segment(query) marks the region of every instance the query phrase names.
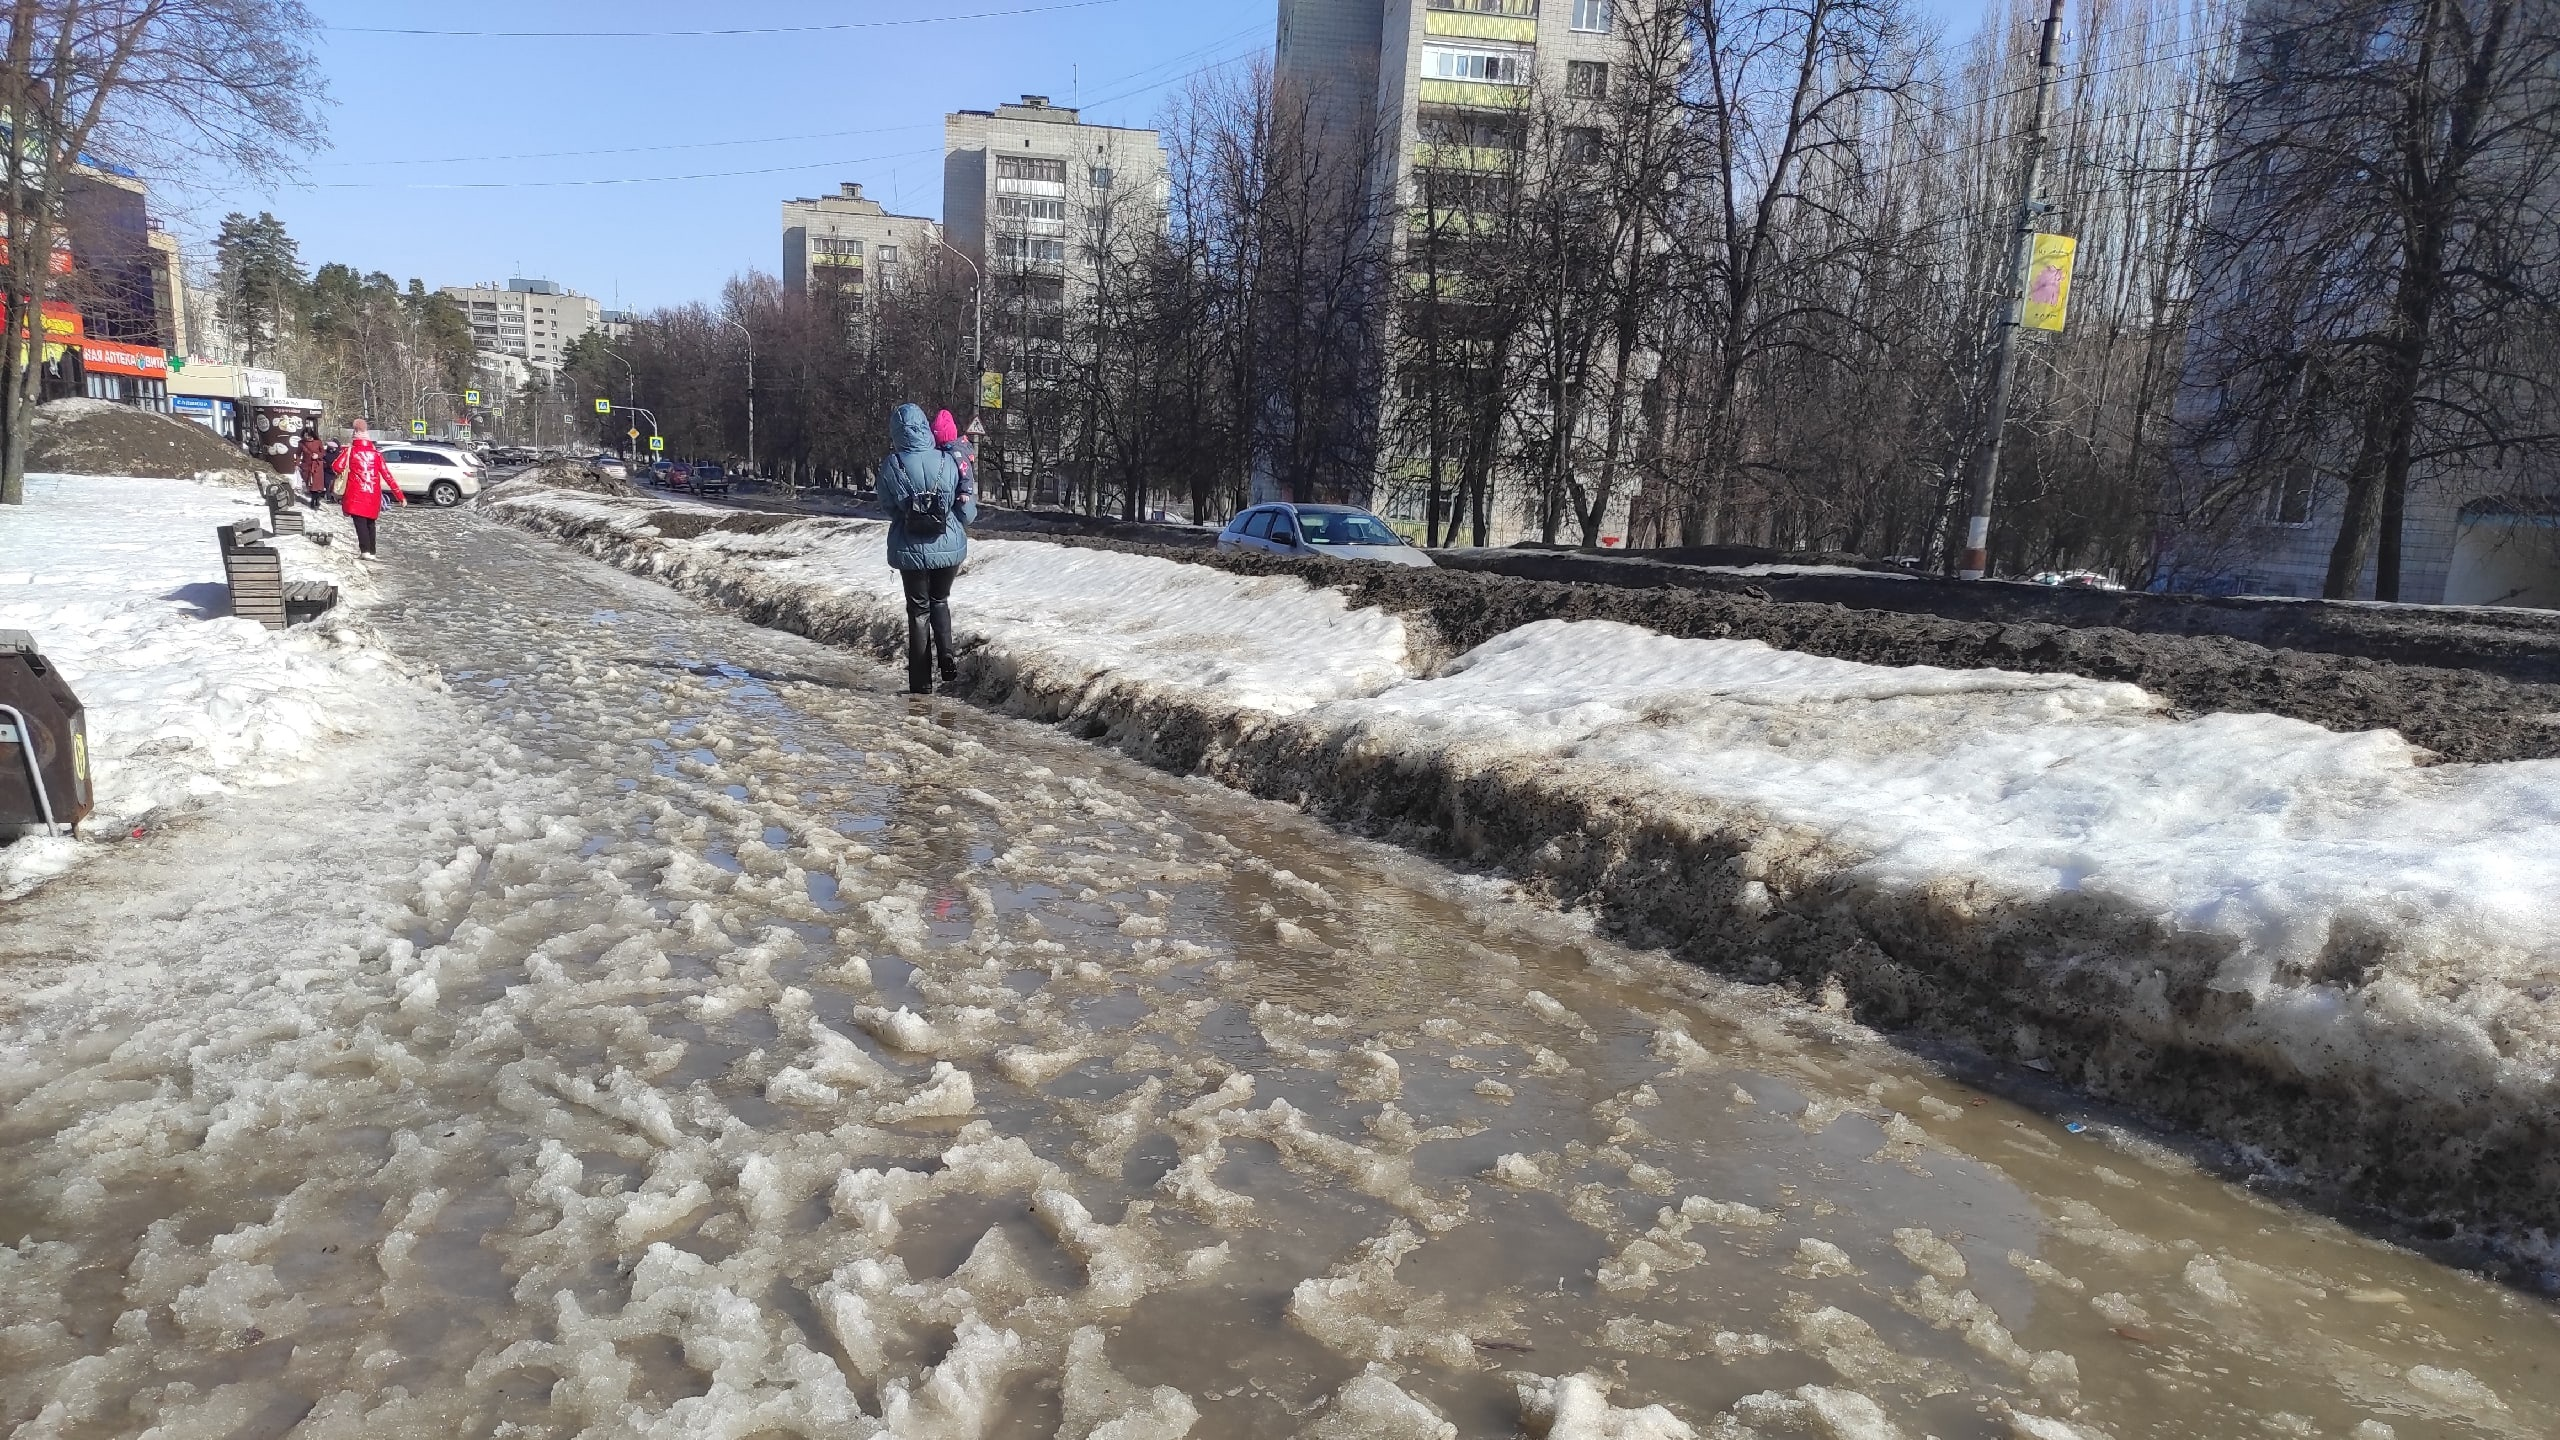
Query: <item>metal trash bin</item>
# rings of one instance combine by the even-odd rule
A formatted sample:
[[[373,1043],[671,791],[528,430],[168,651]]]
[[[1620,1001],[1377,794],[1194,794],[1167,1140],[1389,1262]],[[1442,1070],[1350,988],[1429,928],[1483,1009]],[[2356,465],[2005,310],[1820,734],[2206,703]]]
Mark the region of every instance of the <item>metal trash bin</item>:
[[[94,807],[83,706],[56,669],[44,659],[31,633],[0,630],[0,837],[73,833]]]

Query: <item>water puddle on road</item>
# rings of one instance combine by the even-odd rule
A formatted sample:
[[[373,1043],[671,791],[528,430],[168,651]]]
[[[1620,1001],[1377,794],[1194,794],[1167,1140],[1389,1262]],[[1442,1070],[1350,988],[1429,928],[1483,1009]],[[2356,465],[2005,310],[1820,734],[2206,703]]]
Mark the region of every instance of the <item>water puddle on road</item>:
[[[488,1435],[1264,1437],[1557,1436],[2530,1437],[2560,1433],[2551,1307],[2221,1185],[2132,1134],[2064,1125],[1955,1084],[1837,1019],[1620,950],[1432,866],[1006,720],[949,710],[913,715],[885,674],[459,518],[412,549],[436,598],[392,633],[409,657],[507,684],[456,686],[517,771],[518,804],[448,823],[395,889],[406,923],[348,939],[342,966],[243,984],[130,1040],[68,1045],[40,1085],[12,1084],[0,1155],[0,1420],[22,1436]]]

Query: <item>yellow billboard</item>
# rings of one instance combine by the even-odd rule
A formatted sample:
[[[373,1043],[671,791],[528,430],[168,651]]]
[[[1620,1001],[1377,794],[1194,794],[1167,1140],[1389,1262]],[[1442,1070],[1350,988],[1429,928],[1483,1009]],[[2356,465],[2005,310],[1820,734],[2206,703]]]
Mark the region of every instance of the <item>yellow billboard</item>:
[[[2038,233],[2033,236],[2020,323],[2027,329],[2061,333],[2066,325],[2073,268],[2076,255],[2076,240],[2071,237]]]

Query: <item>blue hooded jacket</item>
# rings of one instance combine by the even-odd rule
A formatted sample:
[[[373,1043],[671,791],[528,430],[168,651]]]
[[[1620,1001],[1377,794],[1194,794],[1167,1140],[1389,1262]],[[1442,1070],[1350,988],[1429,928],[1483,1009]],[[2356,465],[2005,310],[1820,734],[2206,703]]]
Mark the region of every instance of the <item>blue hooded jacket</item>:
[[[893,413],[891,453],[880,463],[878,499],[889,521],[887,548],[889,564],[900,572],[958,567],[966,560],[968,543],[964,526],[978,517],[974,485],[964,480],[952,458],[936,446],[929,420],[918,405],[904,403]],[[908,496],[928,490],[942,493],[950,519],[940,536],[928,539],[908,535],[903,518]]]

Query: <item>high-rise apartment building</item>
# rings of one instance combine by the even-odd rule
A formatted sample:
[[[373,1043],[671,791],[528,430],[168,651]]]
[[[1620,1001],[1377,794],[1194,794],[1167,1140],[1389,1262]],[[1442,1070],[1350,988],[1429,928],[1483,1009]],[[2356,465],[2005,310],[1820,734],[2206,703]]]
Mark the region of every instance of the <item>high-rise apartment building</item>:
[[[943,229],[932,219],[892,214],[881,204],[864,196],[861,184],[847,182],[832,196],[785,201],[783,208],[783,277],[786,289],[795,295],[819,288],[868,299],[895,287],[906,268],[921,265]]]
[[[1470,234],[1469,212],[1498,209],[1530,169],[1532,123],[1556,125],[1566,159],[1604,145],[1612,77],[1626,50],[1619,11],[1658,0],[1280,0],[1274,74],[1276,124],[1312,141],[1334,174],[1355,161],[1366,166],[1365,213],[1387,221],[1392,254],[1409,264],[1418,233]],[[1394,507],[1396,459],[1381,455],[1379,436],[1394,427],[1397,383],[1389,360],[1400,318],[1392,301],[1413,292],[1403,281],[1392,281],[1366,305],[1369,354],[1341,356],[1342,373],[1326,377],[1318,388],[1362,403],[1330,403],[1321,423],[1339,428],[1321,448],[1325,463],[1256,469],[1255,499],[1343,500]],[[1427,203],[1434,225],[1420,225]]]
[[[514,357],[536,371],[556,373],[565,361],[566,347],[580,337],[601,327],[602,306],[596,300],[569,290],[554,281],[520,278],[476,287],[447,286],[441,291],[466,313],[471,326],[476,351]]]
[[[1040,398],[1069,362],[1070,307],[1091,294],[1099,254],[1127,254],[1141,238],[1156,234],[1163,225],[1168,166],[1158,132],[1083,123],[1077,110],[1030,94],[990,111],[962,111],[946,116],[944,217],[951,245],[979,268],[984,297],[985,368],[1005,376],[1006,405],[989,420],[1002,461],[1037,487],[1046,483],[1052,445]]]
[[[1559,102],[1587,102],[1593,128],[1621,45],[1615,33],[1620,5],[1643,0],[1280,0],[1274,80],[1285,102],[1337,138],[1379,141],[1381,185],[1392,184],[1400,202],[1411,201],[1417,169],[1504,168],[1524,140],[1520,118],[1538,94]]]
[[[1167,166],[1158,131],[1085,124],[1075,108],[1053,106],[1044,96],[1028,95],[990,111],[962,111],[946,116],[945,219],[952,244],[994,273],[1053,275],[1063,284],[1073,279],[1072,250],[1077,244],[1110,243],[1114,229],[1136,233],[1160,225]]]

